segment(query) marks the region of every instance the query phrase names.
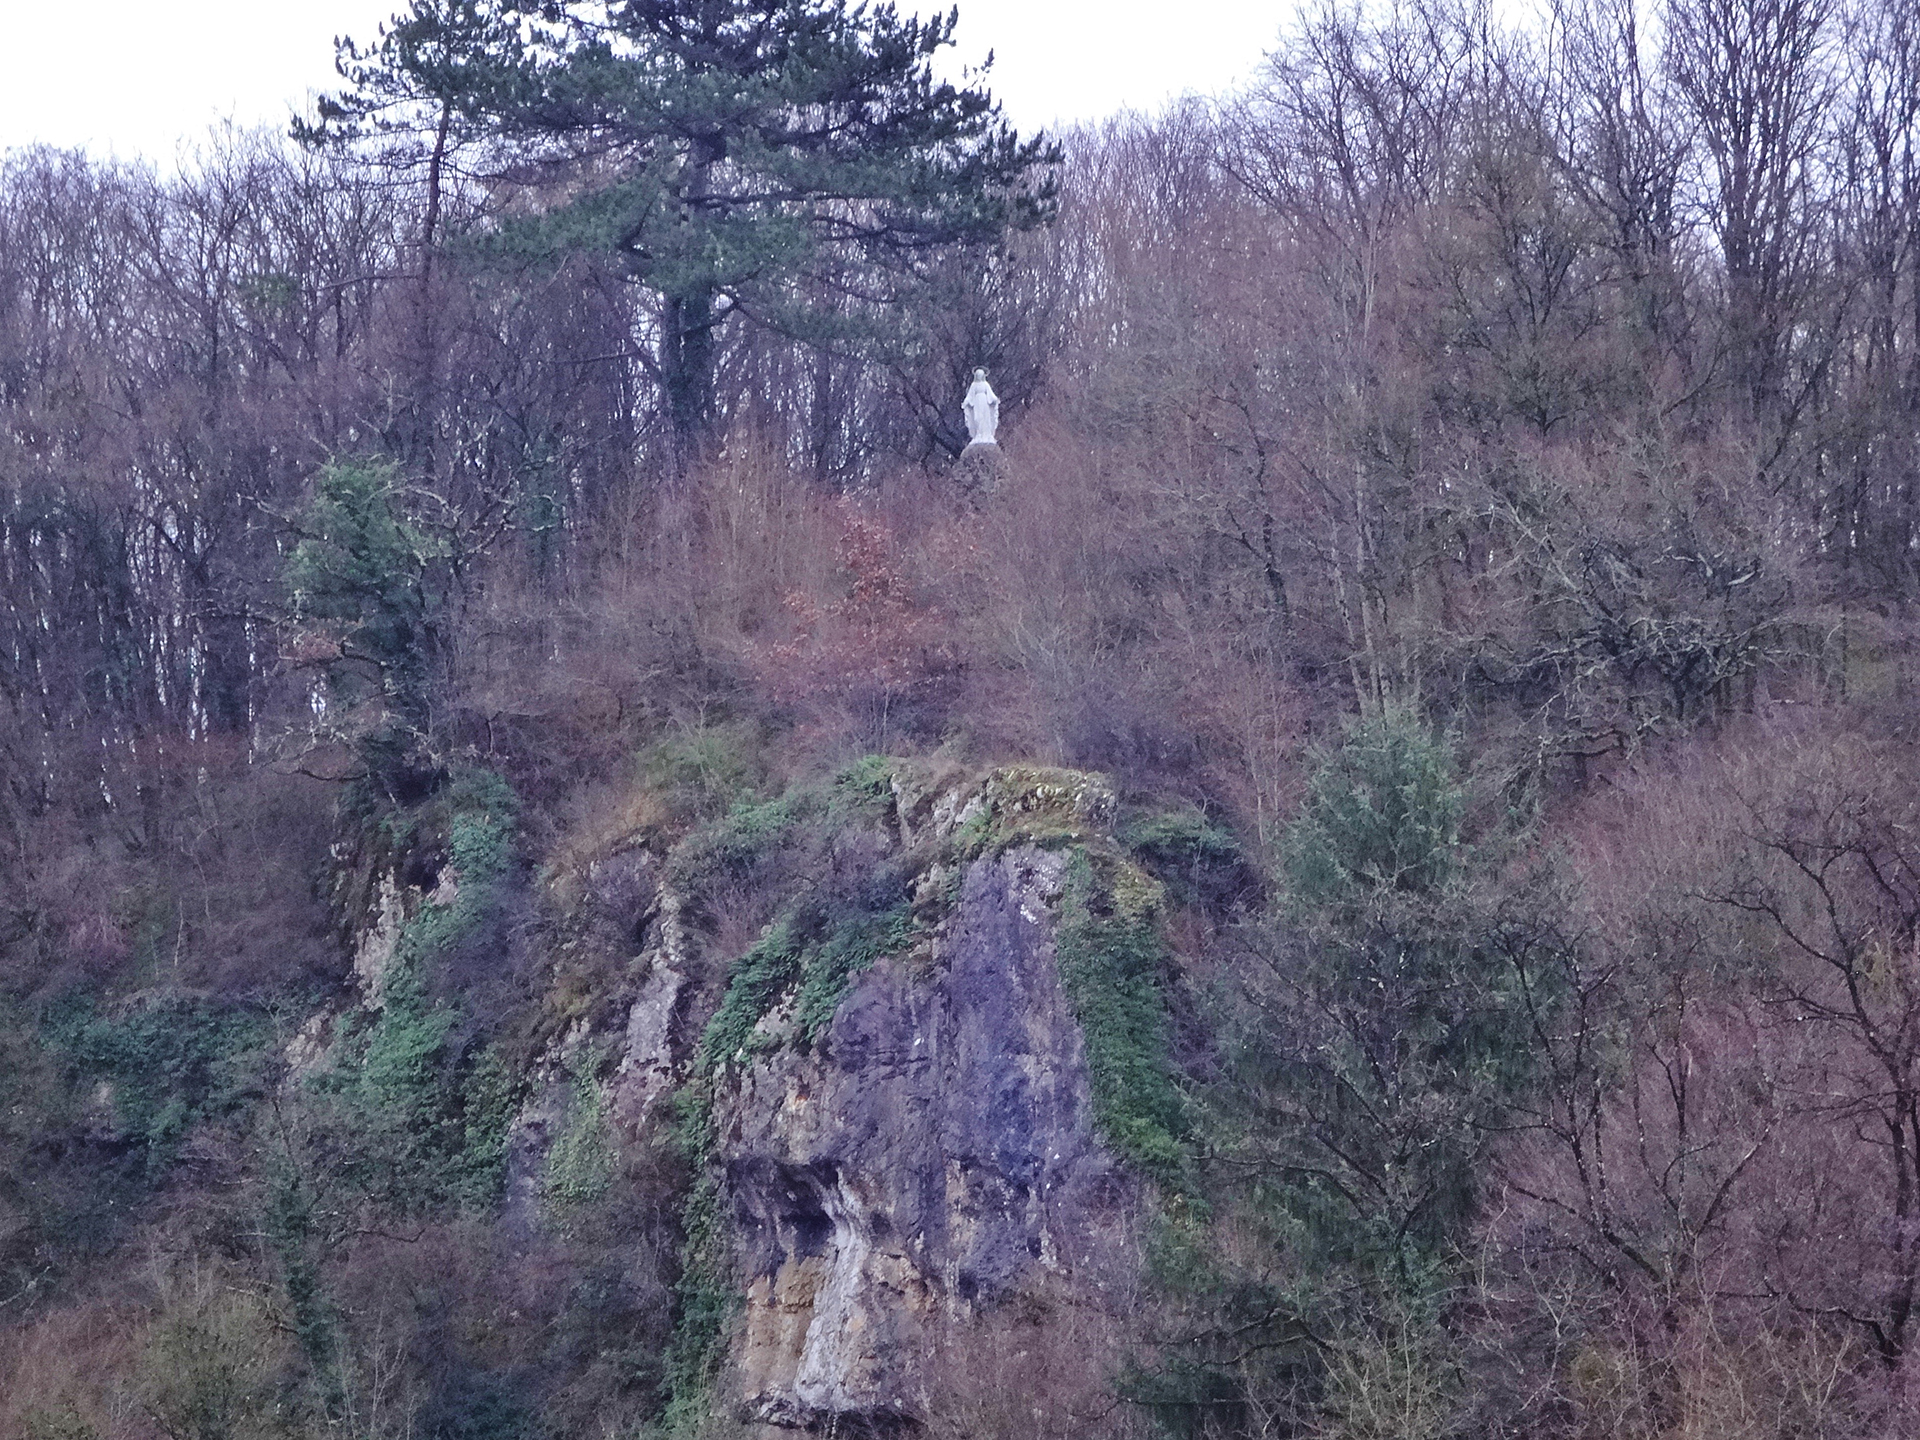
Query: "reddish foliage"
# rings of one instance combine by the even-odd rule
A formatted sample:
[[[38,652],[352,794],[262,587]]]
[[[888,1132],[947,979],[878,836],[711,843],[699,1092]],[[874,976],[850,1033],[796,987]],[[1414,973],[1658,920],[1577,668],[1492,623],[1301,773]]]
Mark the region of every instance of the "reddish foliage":
[[[841,500],[837,574],[845,587],[837,597],[825,601],[803,590],[790,590],[782,599],[793,629],[786,641],[752,647],[752,656],[763,685],[780,703],[804,709],[825,706],[843,710],[868,727],[870,738],[880,742],[905,711],[933,698],[934,692],[964,664],[947,616],[923,600],[907,576],[892,528],[851,501]]]

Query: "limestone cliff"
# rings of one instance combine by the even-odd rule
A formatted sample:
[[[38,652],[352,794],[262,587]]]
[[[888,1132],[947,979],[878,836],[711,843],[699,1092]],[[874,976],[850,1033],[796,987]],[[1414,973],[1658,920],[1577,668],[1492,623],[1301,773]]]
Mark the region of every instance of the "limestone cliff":
[[[1095,1408],[1125,1354],[1146,1180],[1137,1135],[1162,1123],[1150,1114],[1118,1142],[1116,1080],[1161,1062],[1157,889],[1113,841],[1114,796],[1096,776],[1028,768],[933,778],[906,765],[874,761],[819,787],[733,808],[691,831],[614,834],[567,872],[545,867],[551,904],[575,918],[549,935],[546,1036],[528,1060],[504,1146],[498,1217],[521,1245],[563,1221],[566,1194],[607,1179],[573,1174],[594,1151],[593,1125],[628,1146],[692,1150],[679,1330],[667,1364],[670,1420],[833,1433],[1039,1433],[1035,1408]],[[486,878],[459,849],[459,818],[438,864],[400,850],[357,875],[356,979],[364,1013],[385,1010],[415,928],[442,923]],[[601,961],[590,984],[566,969],[595,924]],[[1135,1002],[1133,1019],[1112,1021],[1114,997]]]
[[[735,1051],[716,1048],[715,1035],[742,983],[739,961],[721,1014],[706,1022],[704,1060],[728,1268],[741,1296],[712,1398],[716,1408],[764,1425],[854,1433],[914,1430],[931,1416],[997,1407],[998,1424],[1017,1423],[1030,1396],[1093,1396],[1118,1358],[1128,1295],[1140,1269],[1135,1240],[1143,1183],[1101,1140],[1083,1030],[1059,970],[1057,937],[1069,866],[1080,846],[1108,844],[1113,798],[1094,778],[1046,771],[1008,771],[917,795],[897,782],[859,854],[872,872],[891,870],[911,897],[912,924],[894,927],[897,946],[854,974],[808,1037],[805,961],[757,996],[763,1011]],[[626,1027],[628,1092],[657,1090],[681,1053],[676,1081],[694,1079],[704,1063],[692,1044],[670,1042],[664,1018],[687,985],[663,942]],[[660,924],[686,964],[685,898],[664,896]]]
[[[1052,921],[1066,859],[1029,844],[973,860],[963,872],[956,904],[927,961],[886,957],[858,979],[812,1054],[787,1047],[747,1067],[721,1105],[721,1148],[747,1297],[735,1353],[741,1398],[752,1417],[781,1424],[819,1426],[836,1420],[911,1421],[927,1413],[940,1377],[964,1369],[975,1320],[1014,1297],[1054,1290],[1099,1314],[1111,1307],[1136,1268],[1129,1247],[1137,1187],[1096,1137],[1081,1035],[1056,973]]]

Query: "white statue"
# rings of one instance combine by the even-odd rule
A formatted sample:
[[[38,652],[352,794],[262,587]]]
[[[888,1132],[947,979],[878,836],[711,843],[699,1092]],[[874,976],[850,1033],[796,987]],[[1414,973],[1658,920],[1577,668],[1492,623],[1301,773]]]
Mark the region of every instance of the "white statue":
[[[983,368],[974,370],[973,380],[963,402],[963,410],[971,445],[995,445],[999,415],[999,400],[987,380],[987,372]]]

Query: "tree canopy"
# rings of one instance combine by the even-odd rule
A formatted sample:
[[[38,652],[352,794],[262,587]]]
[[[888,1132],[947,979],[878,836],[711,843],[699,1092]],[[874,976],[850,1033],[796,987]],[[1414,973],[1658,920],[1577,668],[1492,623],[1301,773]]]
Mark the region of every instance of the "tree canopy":
[[[502,210],[486,243],[496,250],[542,258],[587,251],[618,256],[628,276],[658,296],[657,325],[643,356],[661,390],[673,434],[684,450],[698,445],[717,421],[715,377],[721,331],[739,319],[824,347],[877,336],[879,313],[936,251],[991,243],[1009,230],[1042,224],[1054,214],[1056,146],[1015,134],[986,90],[936,79],[931,61],[951,40],[958,12],[923,20],[841,0],[630,0],[613,6],[504,0],[419,0],[367,49],[343,40],[338,63],[350,89],[321,103],[321,123],[299,130],[308,140],[375,136],[411,126],[485,141]]]

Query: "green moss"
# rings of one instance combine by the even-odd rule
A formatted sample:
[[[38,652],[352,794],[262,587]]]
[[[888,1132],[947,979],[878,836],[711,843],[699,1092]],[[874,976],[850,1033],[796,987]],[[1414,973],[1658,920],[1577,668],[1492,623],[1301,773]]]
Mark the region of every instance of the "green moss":
[[[1112,818],[1115,798],[1103,778],[1083,772],[1045,767],[1014,766],[992,771],[977,794],[978,808],[951,836],[947,846],[952,859],[965,862],[1024,843],[1055,850],[1083,841],[1103,831]]]
[[[699,1063],[704,1074],[724,1066],[741,1064],[782,1044],[782,1037],[760,1032],[759,1023],[790,995],[795,998],[794,1032],[802,1046],[811,1046],[829,1023],[856,976],[883,956],[907,950],[920,930],[905,904],[881,913],[854,913],[825,928],[801,906],[781,917],[734,965],[723,1002],[702,1036]]]
[[[1159,925],[1162,893],[1156,882],[1120,858],[1077,845],[1066,870],[1056,940],[1059,974],[1083,1031],[1097,1126],[1111,1147],[1161,1183],[1179,1184],[1186,1160],[1180,1140],[1186,1130],[1184,1108],[1168,1060],[1167,1016],[1163,991],[1166,956]]]
[[[615,1142],[608,1116],[606,1091],[598,1076],[606,1058],[603,1046],[583,1046],[567,1059],[571,1095],[565,1125],[549,1151],[545,1189],[549,1198],[563,1208],[587,1205],[601,1198],[612,1182],[615,1159]]]
[[[1171,889],[1175,902],[1185,905],[1219,898],[1223,891],[1230,893],[1249,872],[1242,848],[1232,833],[1213,824],[1197,809],[1182,807],[1134,816],[1117,834],[1121,843]]]
[[[660,1427],[667,1437],[693,1437],[711,1410],[713,1386],[726,1357],[729,1327],[742,1302],[733,1278],[728,1249],[728,1236],[721,1200],[711,1094],[705,1081],[698,1081],[677,1093],[675,1139],[695,1177],[683,1213],[682,1270],[675,1287],[675,1325],[664,1363],[666,1400]]]

